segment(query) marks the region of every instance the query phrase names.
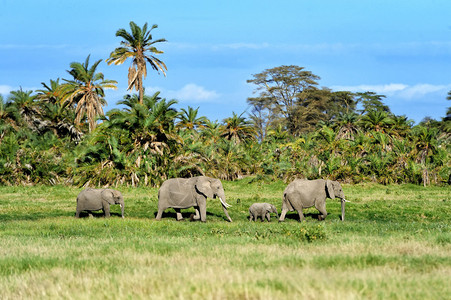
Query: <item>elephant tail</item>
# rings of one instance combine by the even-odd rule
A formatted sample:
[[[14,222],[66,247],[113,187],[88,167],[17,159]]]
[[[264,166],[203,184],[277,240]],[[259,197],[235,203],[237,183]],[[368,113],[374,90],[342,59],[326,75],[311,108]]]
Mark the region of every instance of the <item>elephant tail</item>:
[[[284,193],[282,205],[282,210],[294,211],[292,210],[294,210],[289,200],[287,193]]]

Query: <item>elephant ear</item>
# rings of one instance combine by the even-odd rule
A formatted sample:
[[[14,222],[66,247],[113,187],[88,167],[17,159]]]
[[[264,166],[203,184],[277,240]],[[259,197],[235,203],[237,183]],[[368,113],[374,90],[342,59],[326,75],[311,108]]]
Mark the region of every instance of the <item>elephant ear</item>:
[[[277,209],[272,203],[271,206],[272,212],[277,213]]]
[[[121,201],[120,200],[122,195],[120,194],[122,193],[116,190],[112,190],[112,191],[116,205],[117,204]]]
[[[111,205],[111,204],[115,204],[114,195],[113,191],[109,189],[106,189],[101,192],[102,199],[106,201]]]
[[[272,204],[266,204],[266,211],[268,212],[272,212],[273,210]]]
[[[326,180],[326,190],[329,196],[329,198],[334,199],[335,199],[335,195],[333,187],[333,184],[331,180]]]
[[[214,197],[210,182],[207,178],[201,177],[196,181],[195,186],[198,192],[202,193],[204,195],[209,198],[213,198]]]

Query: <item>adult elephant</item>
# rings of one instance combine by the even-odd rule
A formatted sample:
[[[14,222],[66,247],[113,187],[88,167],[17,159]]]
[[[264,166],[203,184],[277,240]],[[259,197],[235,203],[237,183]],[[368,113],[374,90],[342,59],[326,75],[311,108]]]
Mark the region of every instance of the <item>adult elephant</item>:
[[[206,221],[206,202],[207,198],[214,198],[218,197],[222,205],[223,209],[228,221],[232,222],[227,210],[227,208],[231,206],[227,204],[223,187],[220,180],[204,176],[197,176],[199,177],[186,178],[175,178],[165,181],[161,186],[158,193],[158,212],[156,218],[157,220],[161,220],[163,211],[169,208],[174,208],[177,214],[177,220],[182,220],[183,218],[180,209],[185,209],[190,207],[194,207],[196,213],[193,219],[196,220]]]
[[[92,212],[90,211],[103,210],[106,217],[110,217],[110,205],[119,204],[121,208],[121,214],[124,219],[124,200],[122,195],[119,191],[111,189],[97,189],[89,188],[84,190],[83,190],[78,194],[77,198],[76,217],[79,218],[80,212],[85,211]]]
[[[295,210],[298,212],[301,222],[305,220],[302,209],[314,206],[321,213],[318,220],[323,220],[327,217],[326,204],[326,198],[334,199],[336,197],[341,198],[341,220],[344,221],[345,213],[345,198],[344,193],[340,184],[338,181],[325,180],[321,179],[313,180],[296,179],[287,186],[284,192],[282,206],[282,211],[278,222],[283,222],[287,212]]]

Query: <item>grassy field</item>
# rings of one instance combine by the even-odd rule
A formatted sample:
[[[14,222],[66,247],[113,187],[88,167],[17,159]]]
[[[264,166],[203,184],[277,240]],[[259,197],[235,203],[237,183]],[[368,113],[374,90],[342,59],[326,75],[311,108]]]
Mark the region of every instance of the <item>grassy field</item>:
[[[209,200],[207,206],[207,223],[183,221],[175,222],[173,210],[168,210],[161,222],[155,221],[157,206],[157,189],[119,187],[126,200],[126,219],[119,218],[120,208],[112,205],[112,218],[104,219],[100,213],[91,218],[75,219],[75,199],[80,189],[60,186],[0,187],[0,299],[137,299],[297,299],[304,296],[313,299],[449,299],[451,294],[451,188],[447,187],[427,187],[408,185],[385,186],[369,184],[343,186],[347,198],[346,221],[340,222],[340,200],[327,200],[328,218],[321,223],[315,219],[317,211],[309,208],[306,213],[307,222],[300,224],[296,213],[288,213],[286,222],[249,222],[247,209],[253,202],[271,202],[280,209],[284,183],[257,181],[247,178],[236,182],[224,182],[228,203],[234,206],[228,210],[234,222],[227,223],[218,200]],[[188,218],[193,209],[183,212]]]

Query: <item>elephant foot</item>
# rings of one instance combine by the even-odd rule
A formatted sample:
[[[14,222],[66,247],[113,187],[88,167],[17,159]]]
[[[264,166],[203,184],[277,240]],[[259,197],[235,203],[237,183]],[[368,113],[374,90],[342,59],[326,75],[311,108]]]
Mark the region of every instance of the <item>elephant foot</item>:
[[[190,216],[190,220],[191,222],[198,221],[202,218],[199,217],[195,217],[197,216],[195,214],[191,214]]]

